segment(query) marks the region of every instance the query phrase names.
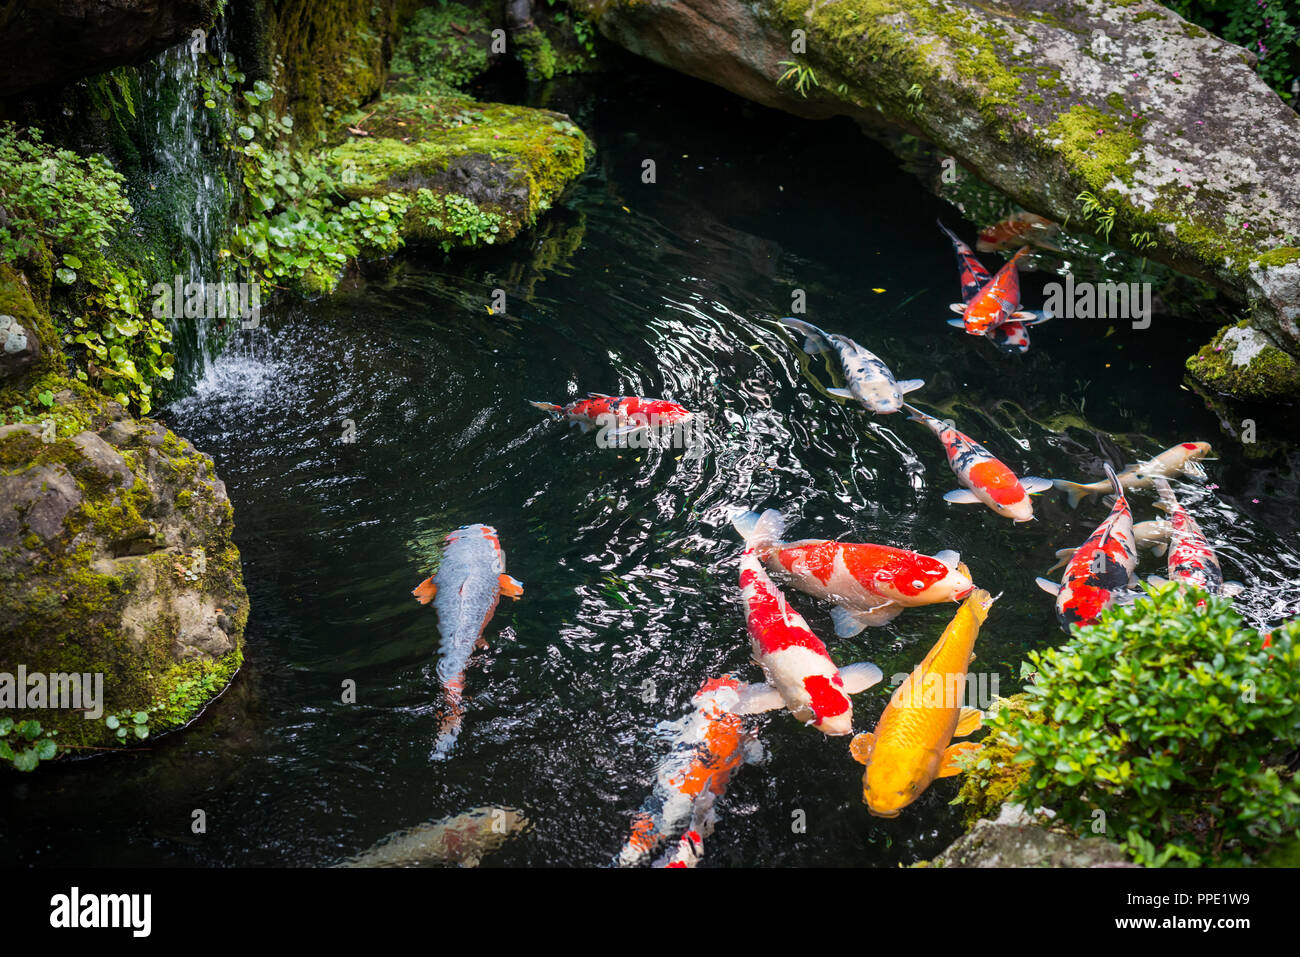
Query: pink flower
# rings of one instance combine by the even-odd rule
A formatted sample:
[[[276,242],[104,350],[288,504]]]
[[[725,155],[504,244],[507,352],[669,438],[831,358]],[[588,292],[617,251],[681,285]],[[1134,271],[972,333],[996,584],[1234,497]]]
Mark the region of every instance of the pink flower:
[[[1255,498],[1253,498],[1251,503],[1258,504],[1259,504],[1259,499]]]
[[[1210,490],[1216,490],[1220,487],[1216,484],[1211,484],[1206,487]]]
[[[1179,72],[1175,72],[1171,75],[1175,78],[1179,78],[1180,77],[1180,73]]]

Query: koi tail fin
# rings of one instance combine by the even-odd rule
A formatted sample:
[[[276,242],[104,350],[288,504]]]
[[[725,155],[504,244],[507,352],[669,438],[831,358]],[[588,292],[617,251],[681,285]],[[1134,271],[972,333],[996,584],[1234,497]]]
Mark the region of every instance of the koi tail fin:
[[[1068,504],[1072,509],[1076,509],[1081,501],[1097,491],[1089,486],[1054,478],[1052,485],[1058,490],[1066,493]]]
[[[561,415],[563,407],[557,404],[530,400],[529,404],[536,408],[549,414],[558,419]]]
[[[444,714],[439,726],[439,732],[433,750],[430,755],[430,760],[447,760],[461,730],[464,711],[463,700],[464,678],[461,674],[451,681],[444,683]]]
[[[1127,503],[1123,487],[1113,467],[1108,463],[1103,463],[1107,477],[1112,484],[1117,501],[1124,501],[1127,506]]]
[[[786,317],[778,320],[784,325],[803,334],[806,338],[803,347],[804,351],[811,354],[827,351],[828,347],[825,334],[820,328],[808,322],[790,317]]]
[[[1168,513],[1178,508],[1178,503],[1169,482],[1163,477],[1158,476],[1153,478],[1153,485],[1157,490],[1159,497],[1159,501],[1155,505]]]
[[[784,520],[779,511],[767,508],[761,515],[753,511],[747,511],[733,516],[732,524],[744,540],[747,548],[761,549],[779,541],[784,532]]]

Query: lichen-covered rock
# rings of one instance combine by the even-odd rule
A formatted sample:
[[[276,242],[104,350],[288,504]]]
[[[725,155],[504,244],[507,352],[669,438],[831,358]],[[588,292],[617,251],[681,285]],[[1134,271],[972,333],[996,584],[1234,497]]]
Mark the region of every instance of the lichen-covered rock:
[[[1044,822],[1032,819],[1019,805],[1006,804],[996,820],[980,819],[971,830],[948,847],[930,866],[954,868],[1034,867],[1136,867],[1121,847],[1100,837],[1078,838],[1049,829]]]
[[[1294,398],[1300,394],[1300,365],[1294,357],[1278,348],[1262,333],[1244,321],[1220,330],[1213,340],[1187,361],[1187,368],[1190,373],[1210,388],[1238,399],[1265,401]]]
[[[870,132],[900,128],[929,139],[1029,210],[1105,233],[1111,242],[1204,279],[1254,306],[1251,322],[1290,353],[1300,352],[1300,281],[1300,118],[1254,73],[1252,56],[1148,0],[649,0],[574,0],[606,37],[645,57],[713,82],[758,102],[807,116],[849,115]],[[1098,201],[1090,219],[1079,197],[1087,191]]]
[[[402,225],[405,238],[468,246],[506,241],[537,220],[584,171],[593,147],[587,137],[563,114],[533,108],[477,101],[457,95],[439,96],[394,93],[367,107],[363,127],[366,135],[356,135],[331,151],[328,161],[339,169],[338,179],[347,198],[379,197],[394,191],[408,194],[413,200]]]
[[[231,541],[232,509],[209,458],[156,422],[133,420],[115,402],[84,410],[93,428],[60,439],[38,424],[14,424],[0,428],[0,575],[9,584],[0,600],[0,670],[13,674],[23,664],[28,673],[103,673],[105,714],[164,711],[170,716],[149,722],[153,732],[188,718],[169,709],[175,688],[202,675],[219,690],[242,661],[242,631],[249,610],[237,552]],[[65,746],[105,745],[115,739],[103,721],[88,721],[78,713],[44,710],[27,715],[61,731],[58,743]],[[59,399],[76,403],[84,400],[69,390]]]

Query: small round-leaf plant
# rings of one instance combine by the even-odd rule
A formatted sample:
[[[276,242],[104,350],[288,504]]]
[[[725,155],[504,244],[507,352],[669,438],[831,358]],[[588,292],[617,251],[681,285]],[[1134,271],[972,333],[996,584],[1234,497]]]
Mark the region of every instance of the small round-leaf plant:
[[[1245,624],[1228,599],[1167,584],[1127,604],[1107,608],[1096,625],[1075,628],[1065,645],[1029,655],[1038,680],[1025,689],[1032,694],[1027,714],[1006,708],[989,718],[990,733],[1019,748],[1012,760],[1028,770],[1013,799],[1032,809],[1046,808],[1082,836],[1094,836],[1096,820],[1105,820],[1105,835],[1120,842],[1138,862],[1150,866],[1252,863],[1272,847],[1300,836],[1300,719],[1300,618],[1263,635]]]

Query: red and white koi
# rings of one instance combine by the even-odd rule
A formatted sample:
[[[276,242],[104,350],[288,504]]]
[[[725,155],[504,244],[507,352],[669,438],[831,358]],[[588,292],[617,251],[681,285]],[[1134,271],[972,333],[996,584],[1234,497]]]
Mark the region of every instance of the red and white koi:
[[[992,277],[966,244],[940,222],[939,226],[953,243],[958,260],[962,299],[962,303],[955,303],[950,307],[962,318],[950,320],[949,324],[963,329],[970,335],[987,335],[998,326],[1014,319],[1025,325],[1046,321],[1050,316],[1043,312],[1036,313],[1021,309],[1017,262],[1027,249],[1022,248]],[[1028,340],[1027,332],[1022,332],[1026,345]]]
[[[1120,472],[1118,479],[1125,490],[1143,489],[1151,487],[1155,478],[1168,477],[1180,474],[1200,480],[1206,478],[1206,472],[1198,461],[1213,452],[1210,444],[1202,441],[1181,443],[1140,464]],[[1052,483],[1058,490],[1066,492],[1069,506],[1074,509],[1085,497],[1109,491],[1110,481],[1099,481],[1088,484],[1082,484],[1056,479]]]
[[[487,647],[482,635],[494,612],[502,594],[517,600],[523,593],[523,585],[505,573],[505,558],[496,530],[490,526],[475,524],[456,529],[445,538],[437,573],[419,584],[412,593],[424,606],[434,601],[437,611],[441,641],[437,675],[444,692],[445,711],[433,757],[442,758],[450,751],[460,730],[463,714],[462,698],[468,661],[475,647]]]
[[[1031,497],[1052,487],[1050,480],[1032,476],[1020,479],[1004,464],[979,443],[947,424],[909,405],[905,405],[910,419],[926,426],[938,437],[945,450],[950,466],[963,488],[946,493],[943,498],[950,503],[963,504],[983,503],[998,514],[1011,518],[1015,523],[1034,519]]]
[[[627,396],[620,397],[590,392],[587,397],[564,406],[548,402],[530,401],[530,405],[579,427],[583,434],[597,427],[609,430],[608,434],[615,437],[646,429],[668,429],[678,427],[694,418],[694,413],[674,401]]]
[[[787,543],[779,542],[785,523],[778,511],[769,509],[760,516],[752,511],[735,517],[732,522],[745,540],[747,548],[773,572],[786,578],[796,589],[836,604],[831,613],[837,636],[852,637],[867,627],[886,624],[906,608],[964,599],[974,585],[957,552],[946,550],[932,557],[890,546],[811,539]]]
[[[1107,463],[1105,467],[1115,491],[1116,499],[1108,516],[1068,561],[1060,584],[1041,577],[1036,580],[1039,586],[1056,597],[1056,615],[1063,629],[1068,633],[1071,625],[1090,625],[1096,622],[1103,610],[1132,588],[1136,581],[1134,571],[1137,561],[1137,546],[1133,531],[1132,513],[1119,478]]]
[[[1216,595],[1234,596],[1245,587],[1235,582],[1225,582],[1216,554],[1194,519],[1178,501],[1168,481],[1161,476],[1152,480],[1160,497],[1159,507],[1165,510],[1170,530],[1167,563],[1169,581],[1202,589]],[[1149,581],[1154,585],[1164,584],[1167,580],[1151,575]]]
[[[852,704],[849,696],[882,680],[880,670],[870,663],[860,663],[840,671],[822,642],[799,613],[790,607],[784,595],[763,568],[756,542],[769,541],[781,524],[780,515],[771,509],[761,517],[746,513],[732,520],[747,542],[741,557],[740,583],[753,656],[772,689],[765,694],[751,693],[749,709],[764,710],[783,704],[795,718],[831,736],[852,732]]]

